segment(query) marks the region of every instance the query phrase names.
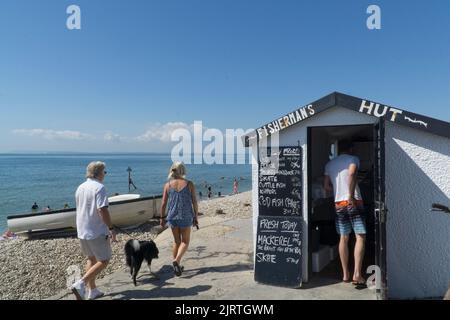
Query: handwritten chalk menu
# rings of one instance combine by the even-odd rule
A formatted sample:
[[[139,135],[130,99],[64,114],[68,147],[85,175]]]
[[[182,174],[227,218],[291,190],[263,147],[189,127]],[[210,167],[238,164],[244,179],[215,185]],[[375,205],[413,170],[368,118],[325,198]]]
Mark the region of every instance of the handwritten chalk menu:
[[[258,223],[255,262],[255,281],[265,284],[285,287],[296,288],[301,287],[302,277],[302,218],[296,217],[280,217],[258,216]]]
[[[280,147],[277,149],[272,149],[268,148],[267,154],[260,155],[259,162],[259,178],[258,183],[259,213],[260,216],[302,216],[302,148],[298,147]]]

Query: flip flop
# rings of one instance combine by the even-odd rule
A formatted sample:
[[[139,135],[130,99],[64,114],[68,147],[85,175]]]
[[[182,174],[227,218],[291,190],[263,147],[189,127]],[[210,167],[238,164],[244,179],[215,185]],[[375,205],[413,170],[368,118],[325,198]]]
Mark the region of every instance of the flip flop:
[[[174,271],[176,276],[181,276],[182,272],[182,270],[179,264],[177,263],[179,262],[174,261],[173,264]]]
[[[358,290],[362,290],[367,288],[367,284],[363,283],[357,283],[354,288]]]
[[[353,282],[349,279],[347,280],[342,280],[343,283],[348,283]]]
[[[353,280],[353,281],[350,282],[355,286],[367,286],[364,280],[364,282],[361,282]]]

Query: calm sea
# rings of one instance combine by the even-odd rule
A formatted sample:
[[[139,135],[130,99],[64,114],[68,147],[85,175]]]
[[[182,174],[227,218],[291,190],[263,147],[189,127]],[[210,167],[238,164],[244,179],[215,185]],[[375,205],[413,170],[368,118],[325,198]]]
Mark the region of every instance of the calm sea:
[[[132,179],[138,189],[131,192],[147,196],[161,194],[163,185],[166,181],[169,168],[172,162],[169,154],[66,154],[34,155],[0,155],[0,232],[6,229],[6,217],[10,215],[30,212],[34,201],[43,209],[47,206],[54,210],[62,208],[67,203],[70,207],[74,207],[74,193],[79,184],[84,181],[85,169],[88,163],[95,160],[105,161],[107,168],[107,176],[105,180],[105,185],[109,195],[128,193],[128,167],[132,167]],[[219,191],[223,195],[232,194],[233,178],[237,178],[239,182],[239,191],[246,191],[251,189],[251,165],[209,165],[203,164],[201,165],[187,165],[187,178],[194,181],[198,191],[202,192],[204,196],[208,193],[204,184],[211,185],[215,196]]]

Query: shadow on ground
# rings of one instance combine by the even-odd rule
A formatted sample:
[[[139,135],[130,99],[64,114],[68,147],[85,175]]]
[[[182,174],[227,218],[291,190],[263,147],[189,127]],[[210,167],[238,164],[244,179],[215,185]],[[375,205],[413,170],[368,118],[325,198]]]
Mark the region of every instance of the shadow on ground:
[[[303,283],[301,289],[310,289],[327,286],[333,285],[342,282],[340,272],[340,266],[339,257],[329,264],[319,273],[313,273],[308,283]]]
[[[130,290],[123,291],[110,294],[109,297],[114,300],[146,299],[165,298],[173,298],[195,296],[202,292],[209,291],[212,287],[211,285],[199,285],[187,288],[170,287],[176,285],[171,281],[177,278],[174,274],[172,266],[168,265],[164,265],[156,273],[157,277],[153,276],[148,273],[142,273],[138,278],[138,286]],[[185,270],[180,278],[181,279],[190,279],[206,273],[217,273],[236,272],[252,270],[252,265],[246,264],[231,264],[233,265],[215,266],[211,266]],[[120,281],[116,282],[115,286],[129,285],[132,282],[130,278],[130,282]],[[150,284],[154,286],[147,290],[138,288]]]
[[[158,287],[148,290],[128,290],[117,294],[111,295],[113,300],[119,300],[142,299],[160,298],[164,297],[169,298],[186,297],[198,295],[201,292],[208,291],[212,287],[209,285],[199,285],[194,287],[186,288],[170,288]]]

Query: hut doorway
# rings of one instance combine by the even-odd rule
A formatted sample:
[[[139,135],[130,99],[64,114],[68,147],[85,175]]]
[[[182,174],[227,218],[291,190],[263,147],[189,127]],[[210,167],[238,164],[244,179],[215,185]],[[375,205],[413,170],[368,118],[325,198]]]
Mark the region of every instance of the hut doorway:
[[[309,278],[315,283],[334,283],[342,281],[342,270],[340,262],[338,248],[339,238],[335,226],[335,215],[333,194],[327,194],[323,188],[324,170],[326,163],[338,155],[338,140],[349,139],[354,142],[354,155],[360,159],[360,167],[358,171],[358,184],[363,198],[366,215],[366,244],[362,270],[363,276],[367,279],[366,271],[369,266],[375,264],[377,260],[376,256],[379,252],[379,225],[375,218],[375,208],[377,193],[375,189],[379,162],[375,151],[378,146],[379,136],[375,127],[372,123],[367,125],[355,125],[312,127],[308,128],[308,230],[308,262]],[[353,275],[354,259],[353,254],[355,239],[353,232],[350,237],[349,250],[349,268]]]

